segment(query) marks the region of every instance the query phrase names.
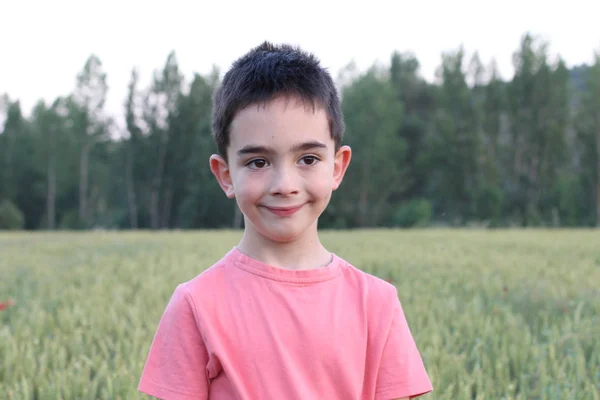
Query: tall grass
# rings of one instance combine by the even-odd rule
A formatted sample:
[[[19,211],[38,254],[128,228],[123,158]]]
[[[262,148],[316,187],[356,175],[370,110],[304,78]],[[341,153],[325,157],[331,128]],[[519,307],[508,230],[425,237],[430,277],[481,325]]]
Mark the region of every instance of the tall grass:
[[[418,230],[404,231],[372,230],[322,233],[322,239],[329,249],[366,271],[395,283],[409,322],[435,388],[429,399],[600,399],[600,231],[494,231]],[[197,275],[235,245],[240,232],[190,232],[186,233],[0,233],[0,302],[12,298],[15,304],[0,312],[0,399],[146,399],[135,389],[160,316],[176,285]]]

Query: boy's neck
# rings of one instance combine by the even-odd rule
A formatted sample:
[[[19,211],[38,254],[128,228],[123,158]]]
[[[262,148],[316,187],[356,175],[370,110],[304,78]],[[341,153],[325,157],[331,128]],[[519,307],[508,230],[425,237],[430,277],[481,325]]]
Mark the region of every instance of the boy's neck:
[[[284,243],[271,241],[251,229],[246,228],[243,236],[237,246],[238,250],[250,257],[259,261],[276,267],[294,270],[303,270],[319,268],[331,263],[332,255],[321,243],[315,228],[313,234],[306,234],[294,241]]]

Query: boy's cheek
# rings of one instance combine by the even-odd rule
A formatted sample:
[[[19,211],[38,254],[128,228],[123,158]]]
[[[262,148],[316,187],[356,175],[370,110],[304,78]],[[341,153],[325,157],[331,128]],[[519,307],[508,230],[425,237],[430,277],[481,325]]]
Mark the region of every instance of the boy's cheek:
[[[235,185],[235,189],[236,197],[240,197],[246,200],[253,200],[257,197],[260,197],[261,185],[251,180],[241,180]]]
[[[324,197],[328,195],[332,191],[334,183],[332,177],[321,177],[321,178],[312,182],[309,186],[309,191],[312,191],[315,195],[319,195],[319,197]]]

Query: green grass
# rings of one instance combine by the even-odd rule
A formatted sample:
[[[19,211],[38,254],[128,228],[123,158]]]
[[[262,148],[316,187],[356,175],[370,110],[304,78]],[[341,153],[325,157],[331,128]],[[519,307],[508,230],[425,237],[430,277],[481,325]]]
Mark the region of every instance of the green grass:
[[[363,270],[394,282],[435,389],[426,399],[600,399],[600,231],[524,231],[435,230],[369,231],[322,233],[322,240],[330,249]],[[99,233],[0,233],[0,302],[12,297],[16,304],[0,313],[0,399],[125,399],[148,398],[136,392],[139,376],[160,316],[177,283],[190,279],[216,261],[238,241],[239,232]]]

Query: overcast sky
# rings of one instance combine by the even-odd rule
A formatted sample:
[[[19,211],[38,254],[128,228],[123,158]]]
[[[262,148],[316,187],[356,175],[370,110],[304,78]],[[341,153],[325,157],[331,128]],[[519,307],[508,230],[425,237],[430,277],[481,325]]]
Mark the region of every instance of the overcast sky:
[[[132,67],[139,67],[143,87],[148,83],[153,69],[162,67],[169,52],[175,50],[180,66],[188,81],[194,72],[208,73],[214,63],[224,71],[236,57],[264,40],[297,44],[316,54],[334,75],[353,59],[362,70],[376,61],[387,62],[393,50],[415,52],[421,64],[421,73],[427,80],[432,80],[443,51],[453,50],[463,43],[469,55],[477,49],[485,64],[495,57],[505,79],[512,74],[511,58],[524,32],[529,31],[549,41],[551,55],[560,54],[570,66],[592,61],[594,51],[600,51],[600,0],[545,1],[537,0],[507,0],[499,2],[460,0],[383,1],[371,0],[364,2],[313,0],[289,2],[271,0],[213,1],[63,0],[0,0],[0,92],[21,100],[26,115],[40,97],[50,101],[74,88],[76,75],[92,52],[100,57],[107,73],[109,88],[107,111],[120,116]]]

